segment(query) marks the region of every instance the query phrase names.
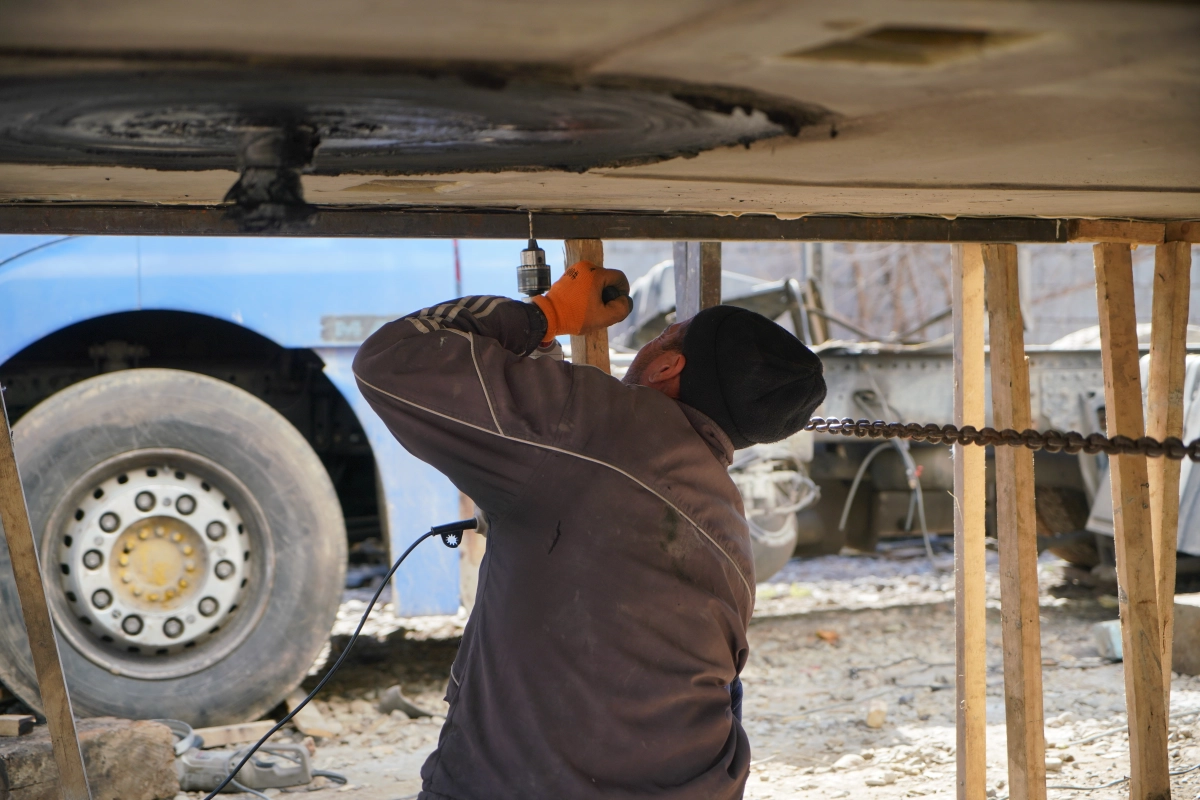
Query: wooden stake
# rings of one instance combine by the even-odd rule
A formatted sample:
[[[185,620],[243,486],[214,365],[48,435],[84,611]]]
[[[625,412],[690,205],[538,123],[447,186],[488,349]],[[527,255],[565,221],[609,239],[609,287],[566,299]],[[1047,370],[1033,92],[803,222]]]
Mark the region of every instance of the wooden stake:
[[[0,434],[0,522],[3,526],[37,680],[59,776],[59,784],[64,800],[90,800],[91,796],[64,676],[30,522],[18,470],[2,391],[0,391],[0,421],[4,422]]]
[[[1168,437],[1182,437],[1187,326],[1189,309],[1191,254],[1189,244],[1169,243],[1156,247],[1149,377],[1147,435],[1162,440]],[[1177,537],[1181,462],[1169,459],[1148,459],[1151,525],[1157,583],[1157,598],[1162,641],[1161,653],[1164,689],[1164,707],[1169,715],[1170,703]]]
[[[571,335],[572,363],[593,365],[607,373],[611,373],[609,354],[608,333],[606,329],[580,336]],[[603,245],[601,239],[567,239],[564,243],[564,266],[568,267],[582,260],[590,261],[598,266],[603,266]]]
[[[1110,456],[1110,480],[1113,497],[1113,519],[1119,587],[1119,599],[1131,760],[1130,799],[1170,798],[1163,677],[1162,647],[1154,553],[1150,522],[1147,458],[1132,456]],[[1143,437],[1143,411],[1131,255],[1128,244],[1105,243],[1094,246],[1108,436]]]
[[[986,800],[986,641],[985,550],[985,452],[982,447],[953,446],[955,517],[955,566],[957,797],[961,800]],[[952,289],[954,340],[954,424],[985,427],[984,284],[982,253],[980,245],[955,245],[953,249]]]
[[[1043,800],[1046,796],[1044,731],[1033,459],[1032,450],[998,446],[995,450],[998,546],[1000,561],[1001,604],[1010,796],[1013,800]],[[990,325],[990,355],[994,427],[1022,430],[1032,427],[1028,367],[1024,347],[1018,283],[1017,250],[1014,244],[981,245]]]
[[[717,305],[721,302],[721,242],[675,242],[674,247],[674,269],[676,296],[676,321],[684,321],[696,315],[700,310]]]

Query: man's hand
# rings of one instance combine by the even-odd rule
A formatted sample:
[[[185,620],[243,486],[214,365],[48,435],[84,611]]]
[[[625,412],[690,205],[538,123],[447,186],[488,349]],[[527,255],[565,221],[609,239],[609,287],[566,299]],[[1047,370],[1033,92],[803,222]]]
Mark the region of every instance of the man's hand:
[[[629,296],[629,283],[624,273],[618,270],[605,269],[587,261],[580,261],[568,268],[543,296],[534,297],[533,301],[545,314],[548,325],[545,342],[561,334],[579,335],[608,327],[625,319],[632,310],[632,302]],[[614,288],[618,295],[606,303],[603,299],[607,288],[610,298]]]

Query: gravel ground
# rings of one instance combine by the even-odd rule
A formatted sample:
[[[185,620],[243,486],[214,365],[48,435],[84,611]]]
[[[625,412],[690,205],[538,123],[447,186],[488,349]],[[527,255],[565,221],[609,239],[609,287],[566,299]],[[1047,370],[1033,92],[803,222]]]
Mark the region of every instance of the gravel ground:
[[[759,603],[750,633],[751,657],[743,676],[746,688],[744,717],[754,757],[746,798],[953,798],[955,763],[952,576],[950,555],[939,554],[932,565],[910,547],[893,550],[890,557],[830,557],[793,562],[758,589]],[[441,698],[465,618],[457,617],[402,619],[386,607],[377,611],[349,659],[317,703],[325,718],[342,726],[338,737],[318,740],[314,765],[344,773],[350,784],[340,787],[322,778],[299,790],[314,800],[352,795],[363,800],[399,800],[419,791],[419,768],[435,743],[446,707]],[[1069,583],[1059,560],[1045,556],[1040,564],[1048,775],[1053,786],[1094,787],[1126,777],[1129,763],[1121,666],[1099,659],[1092,641],[1091,624],[1116,617],[1115,598]],[[994,554],[989,554],[988,687],[988,795],[1003,799],[1007,792],[998,584]],[[1186,717],[1186,711],[1200,711],[1200,678],[1177,677],[1173,683],[1172,766],[1177,770],[1200,764],[1200,714]],[[382,715],[375,706],[380,695],[395,683],[432,717],[410,720],[398,711]],[[333,652],[339,652],[366,604],[348,598],[335,631]],[[1127,786],[1120,784],[1103,790],[1050,789],[1050,798],[1126,798]],[[1175,797],[1197,797],[1199,770],[1173,778]],[[268,790],[269,797],[291,793]],[[299,733],[282,736],[300,742]]]

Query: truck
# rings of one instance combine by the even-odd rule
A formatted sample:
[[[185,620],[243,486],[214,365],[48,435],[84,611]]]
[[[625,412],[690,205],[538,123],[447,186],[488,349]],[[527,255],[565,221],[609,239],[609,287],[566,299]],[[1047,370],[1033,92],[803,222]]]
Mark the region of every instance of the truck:
[[[818,432],[803,444],[794,465],[819,501],[801,505],[790,520],[796,555],[811,556],[843,552],[868,553],[885,541],[923,536],[931,553],[930,539],[954,531],[953,466],[948,446],[892,440],[881,442]],[[950,337],[887,342],[831,339],[825,319],[838,318],[826,311],[816,282],[791,278],[766,283],[725,270],[722,281],[724,301],[744,305],[788,324],[821,357],[829,393],[817,414],[827,417],[942,424],[953,423],[953,355]],[[1107,455],[1039,452],[1034,453],[1038,544],[1069,562],[1074,577],[1096,584],[1116,584],[1112,513]],[[1026,345],[1030,376],[1033,427],[1090,434],[1105,431],[1105,404],[1099,328],[1093,325],[1070,333],[1048,345]],[[633,283],[634,313],[614,330],[613,341],[629,350],[638,347],[674,319],[673,263],[665,260]],[[1200,574],[1200,473],[1186,459],[1181,466],[1178,562],[1180,577]],[[1189,325],[1184,390],[1184,441],[1200,439],[1200,328]],[[994,544],[996,537],[994,468],[988,449],[987,531]],[[1144,389],[1147,385],[1150,324],[1138,324]],[[991,424],[990,374],[987,378],[987,424]],[[743,488],[754,533],[754,504]],[[744,488],[750,475],[733,475]],[[762,581],[776,563],[758,573]]]

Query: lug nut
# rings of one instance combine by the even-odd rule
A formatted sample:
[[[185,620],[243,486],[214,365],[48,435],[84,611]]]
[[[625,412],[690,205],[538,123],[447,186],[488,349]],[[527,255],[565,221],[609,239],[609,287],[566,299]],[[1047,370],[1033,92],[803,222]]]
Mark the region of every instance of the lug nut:
[[[180,514],[189,515],[195,511],[196,505],[195,499],[189,495],[182,495],[176,500],[175,505],[176,509]]]
[[[82,560],[85,567],[92,570],[99,568],[103,562],[103,555],[97,550],[92,549],[84,553]]]
[[[99,518],[99,526],[104,532],[111,533],[117,530],[120,524],[120,519],[118,515],[112,512],[106,512]]]
[[[163,633],[169,638],[176,638],[182,634],[184,630],[184,623],[177,618],[172,617],[165,621],[163,627]]]
[[[206,528],[206,534],[209,539],[213,541],[220,541],[226,534],[226,526],[221,521],[211,521]]]
[[[235,569],[233,563],[227,560],[222,560],[215,565],[215,573],[218,578],[223,580],[228,578],[234,573]]]
[[[210,597],[206,597],[201,599],[198,605],[198,609],[201,614],[206,617],[210,617],[218,611],[219,607],[219,602],[214,598]]]
[[[104,589],[99,589],[92,594],[92,604],[98,609],[105,609],[112,603],[112,596],[110,592]]]
[[[130,636],[136,636],[143,630],[143,622],[140,616],[136,615],[128,615],[122,622],[121,626],[123,631]]]
[[[135,499],[135,505],[140,511],[147,512],[153,508],[156,502],[155,495],[147,491],[143,491],[138,494]]]

